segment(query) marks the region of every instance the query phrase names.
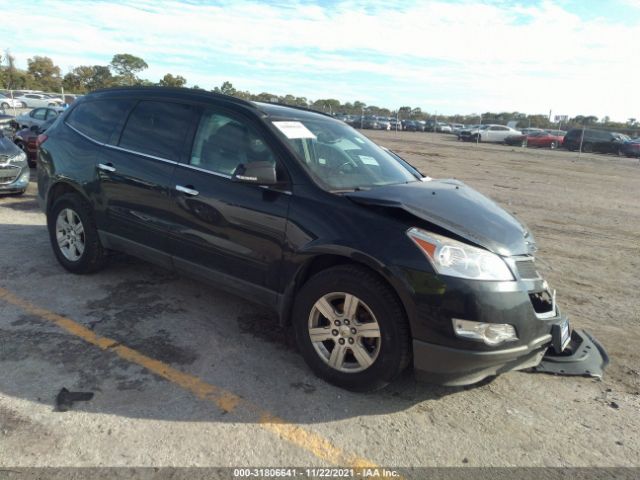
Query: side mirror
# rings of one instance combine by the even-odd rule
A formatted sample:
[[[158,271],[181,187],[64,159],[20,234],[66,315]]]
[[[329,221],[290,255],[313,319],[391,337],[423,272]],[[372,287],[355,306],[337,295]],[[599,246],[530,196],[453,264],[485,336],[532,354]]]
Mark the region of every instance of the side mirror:
[[[232,181],[243,183],[250,183],[260,185],[276,185],[277,183],[275,164],[269,161],[258,161],[245,164],[240,164],[236,169],[232,177]]]

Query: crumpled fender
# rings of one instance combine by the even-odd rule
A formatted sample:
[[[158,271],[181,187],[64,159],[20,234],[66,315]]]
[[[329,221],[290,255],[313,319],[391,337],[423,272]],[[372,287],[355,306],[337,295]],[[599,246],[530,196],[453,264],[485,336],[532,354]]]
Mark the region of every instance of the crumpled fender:
[[[592,336],[587,331],[574,329],[571,335],[571,340],[569,344],[562,353],[557,353],[553,348],[549,348],[539,365],[533,368],[533,372],[549,373],[559,375],[575,375],[602,378],[604,370],[609,363],[609,358],[607,353],[603,346]]]

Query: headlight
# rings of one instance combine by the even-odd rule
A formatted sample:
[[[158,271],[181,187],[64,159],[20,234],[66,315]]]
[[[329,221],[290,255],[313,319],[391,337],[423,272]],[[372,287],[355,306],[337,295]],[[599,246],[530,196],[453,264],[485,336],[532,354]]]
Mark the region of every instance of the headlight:
[[[25,153],[24,152],[20,152],[20,153],[14,156],[9,158],[8,161],[10,163],[23,163],[27,161],[27,157]]]
[[[514,277],[506,263],[499,256],[485,250],[439,235],[417,228],[412,228],[407,231],[408,235],[427,257],[438,273],[445,275],[462,278],[478,280],[505,281],[513,281]]]

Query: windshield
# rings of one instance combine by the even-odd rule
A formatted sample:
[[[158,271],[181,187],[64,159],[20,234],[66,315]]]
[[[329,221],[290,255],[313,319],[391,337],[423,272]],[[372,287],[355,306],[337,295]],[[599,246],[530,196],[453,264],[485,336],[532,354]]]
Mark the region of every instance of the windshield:
[[[341,122],[321,119],[306,119],[299,122],[273,122],[296,152],[301,162],[317,181],[329,190],[334,191],[362,189],[386,185],[419,181],[413,174],[391,155],[354,129]],[[303,129],[285,130],[284,123],[289,129],[292,124],[303,125]],[[304,132],[304,126],[308,131]]]

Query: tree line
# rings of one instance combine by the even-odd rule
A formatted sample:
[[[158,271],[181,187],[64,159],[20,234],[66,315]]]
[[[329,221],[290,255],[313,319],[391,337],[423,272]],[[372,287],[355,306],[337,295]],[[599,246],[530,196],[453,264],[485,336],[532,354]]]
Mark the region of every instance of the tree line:
[[[0,85],[7,90],[40,90],[48,92],[60,92],[62,88],[69,93],[83,94],[97,89],[120,86],[145,86],[186,87],[188,82],[183,76],[167,73],[157,83],[140,77],[141,73],[149,67],[143,58],[127,53],[115,54],[108,65],[81,65],[73,68],[63,76],[61,69],[48,56],[36,56],[27,59],[27,70],[16,68],[14,56],[7,50],[0,57]],[[517,121],[518,127],[557,128],[558,124],[552,121],[549,115],[538,114],[530,115],[518,112],[486,112],[482,114],[458,115],[437,115],[424,111],[419,107],[403,106],[397,109],[368,105],[362,101],[344,102],[332,98],[312,100],[291,94],[281,95],[264,92],[258,94],[236,89],[231,82],[226,81],[219,87],[215,87],[212,92],[225,94],[252,101],[273,102],[305,107],[331,114],[357,115],[397,116],[403,119],[426,120],[436,120],[444,122],[469,124],[490,123],[506,124],[511,121]],[[563,129],[583,126],[612,129],[630,133],[640,127],[640,122],[635,118],[630,118],[626,122],[614,122],[607,116],[600,119],[592,115],[577,115],[561,125]],[[189,88],[200,89],[199,85],[194,85]]]

